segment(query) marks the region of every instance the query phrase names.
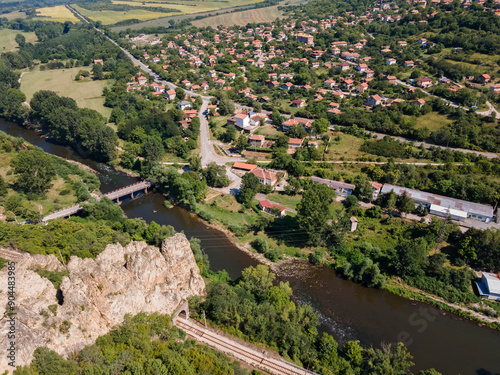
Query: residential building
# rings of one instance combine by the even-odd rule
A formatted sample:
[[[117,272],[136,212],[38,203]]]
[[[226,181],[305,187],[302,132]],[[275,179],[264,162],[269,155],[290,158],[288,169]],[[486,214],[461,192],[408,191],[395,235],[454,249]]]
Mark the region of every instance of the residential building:
[[[174,100],[176,98],[176,94],[175,90],[167,90],[165,96],[166,99],[170,100]]]
[[[264,200],[259,202],[259,208],[263,211],[270,214],[277,213],[275,214],[279,217],[284,217],[286,214],[286,208],[280,205],[278,205],[274,203],[272,203],[267,200]]]
[[[181,101],[177,104],[177,109],[184,110],[190,108],[192,108],[192,103],[185,100]]]
[[[263,147],[264,142],[265,140],[265,136],[263,135],[250,135],[248,138],[249,142],[251,147],[259,147],[259,148]]]
[[[273,171],[265,169],[259,168],[252,170],[250,173],[254,174],[259,180],[260,184],[273,186],[277,184],[278,182],[277,177],[277,173]]]
[[[422,88],[427,88],[431,86],[432,84],[432,79],[431,79],[427,77],[420,77],[422,78],[418,78],[416,82],[417,86],[421,87]]]
[[[412,106],[416,106],[415,105],[419,107],[420,108],[422,108],[425,104],[426,103],[424,99],[420,99],[413,101],[410,103]]]
[[[302,143],[303,143],[303,139],[295,138],[290,138],[288,143],[288,147],[291,148],[297,148],[301,147]]]
[[[303,33],[298,33],[294,38],[294,40],[304,43],[308,45],[314,45],[314,39],[312,35],[307,34]]]
[[[230,124],[234,125],[242,129],[243,129],[250,126],[250,116],[246,113],[238,113],[232,117],[227,120],[227,123]]]
[[[382,102],[382,98],[377,94],[373,95],[371,95],[366,101],[364,105],[374,107],[372,106],[380,105]]]

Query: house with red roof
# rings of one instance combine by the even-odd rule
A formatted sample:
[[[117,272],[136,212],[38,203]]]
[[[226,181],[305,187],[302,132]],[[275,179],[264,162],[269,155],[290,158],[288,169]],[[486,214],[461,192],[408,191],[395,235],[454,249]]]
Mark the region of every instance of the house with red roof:
[[[267,200],[264,200],[259,202],[259,208],[264,212],[271,214],[275,214],[279,217],[284,217],[286,214],[286,208],[280,205],[273,203],[272,203]]]

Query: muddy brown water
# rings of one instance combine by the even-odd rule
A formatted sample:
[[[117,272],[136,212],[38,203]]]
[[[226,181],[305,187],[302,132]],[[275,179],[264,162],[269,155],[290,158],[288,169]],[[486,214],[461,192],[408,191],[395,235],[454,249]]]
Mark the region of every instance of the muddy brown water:
[[[312,266],[298,260],[277,279],[289,282],[294,291],[294,298],[297,303],[308,304],[320,315],[321,330],[331,333],[341,344],[349,340],[358,340],[362,345],[378,347],[383,344],[401,341],[405,342],[414,358],[415,365],[412,371],[433,367],[444,374],[500,375],[500,333],[422,303],[411,301],[381,290],[366,288],[337,276],[334,271],[322,266]],[[147,222],[154,221],[160,224],[171,225],[178,231],[182,231],[189,237],[197,237],[210,259],[211,268],[216,271],[225,269],[232,278],[238,278],[244,268],[258,264],[255,260],[232,244],[223,233],[207,226],[193,214],[179,207],[165,208],[163,195],[152,193],[132,200],[125,200],[121,205],[128,217],[143,217]],[[69,148],[58,145],[41,138],[37,133],[0,119],[0,130],[14,136],[19,136],[50,153],[85,164],[99,172],[103,193],[134,183],[136,179],[116,171],[108,165],[81,158]]]

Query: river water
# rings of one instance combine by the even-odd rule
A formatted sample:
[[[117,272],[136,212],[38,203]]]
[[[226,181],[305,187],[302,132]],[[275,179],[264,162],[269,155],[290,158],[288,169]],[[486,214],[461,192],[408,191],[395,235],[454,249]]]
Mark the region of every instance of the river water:
[[[296,302],[310,304],[321,317],[321,330],[331,333],[341,344],[349,340],[358,340],[362,345],[378,347],[382,344],[404,341],[414,358],[414,371],[433,367],[444,374],[455,374],[500,375],[500,333],[478,325],[424,304],[399,297],[385,291],[367,288],[337,277],[334,271],[322,266],[313,266],[297,261],[279,280],[288,281],[293,289]],[[199,237],[204,250],[209,256],[211,267],[214,271],[225,269],[232,278],[237,278],[243,269],[258,264],[255,260],[232,244],[223,233],[208,227],[190,212],[177,207],[165,208],[163,204],[164,199],[160,194],[152,193],[133,200],[125,200],[122,206],[128,217],[143,217],[147,222],[154,221],[160,224],[171,225],[178,231],[182,231],[189,237]],[[20,136],[50,153],[86,164],[100,173],[101,189],[104,193],[137,181],[104,164],[81,158],[69,148],[53,144],[42,138],[36,133],[0,119],[0,130],[14,136]]]

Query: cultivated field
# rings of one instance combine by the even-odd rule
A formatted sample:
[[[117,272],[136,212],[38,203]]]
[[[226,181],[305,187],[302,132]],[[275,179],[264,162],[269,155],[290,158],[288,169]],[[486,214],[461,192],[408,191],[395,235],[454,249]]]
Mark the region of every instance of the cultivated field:
[[[17,30],[7,29],[2,29],[0,32],[0,52],[11,52],[17,49],[18,45],[15,41],[15,37],[17,34],[21,34],[25,37],[27,42],[33,43],[37,41],[37,37],[36,37],[35,33],[31,32],[28,33]]]
[[[283,11],[278,9],[277,4],[276,6],[254,9],[246,11],[227,13],[198,20],[192,22],[193,25],[199,27],[216,27],[220,25],[227,26],[236,25],[243,26],[249,23],[258,23],[271,22],[283,16]]]
[[[9,21],[12,20],[20,18],[23,19],[27,17],[25,12],[17,11],[13,11],[15,12],[5,13],[0,15],[0,17],[5,18],[7,18]]]
[[[61,4],[60,6],[49,7],[41,8],[37,9],[37,13],[39,17],[49,21],[62,22],[68,21],[75,22],[79,22],[79,19],[75,17],[71,11]]]
[[[208,11],[219,9],[213,6],[208,5],[204,3],[198,4],[195,2],[187,2],[187,4],[177,3],[173,4],[164,2],[160,3],[140,2],[133,1],[129,1],[113,0],[112,3],[117,4],[135,6],[158,7],[174,9],[178,10],[181,12],[161,13],[164,17],[174,15],[189,14]]]
[[[284,11],[277,8],[289,5],[298,5],[306,2],[309,0],[290,0],[288,1],[283,1],[277,5],[269,7],[253,9],[247,11],[227,13],[209,17],[202,19],[193,21],[192,24],[198,27],[207,27],[205,26],[215,27],[220,25],[225,26],[238,25],[243,26],[249,23],[258,23],[271,22],[284,16]]]
[[[71,4],[73,8],[84,16],[94,21],[99,21],[103,23],[101,24],[107,25],[130,19],[148,20],[163,17],[168,13],[157,12],[153,12],[140,9],[127,11],[128,12],[121,12],[108,10],[96,11],[91,11],[81,7],[75,4]]]
[[[35,93],[40,90],[51,90],[62,96],[66,96],[75,99],[79,107],[93,109],[97,111],[107,118],[110,117],[111,109],[103,106],[104,100],[102,93],[105,86],[109,84],[109,81],[92,81],[88,80],[82,81],[74,81],[75,76],[83,67],[77,68],[41,71],[38,70],[25,72],[22,77],[21,82],[21,90],[26,94],[28,103]],[[91,70],[87,66],[86,70]]]

